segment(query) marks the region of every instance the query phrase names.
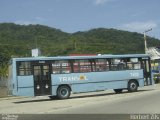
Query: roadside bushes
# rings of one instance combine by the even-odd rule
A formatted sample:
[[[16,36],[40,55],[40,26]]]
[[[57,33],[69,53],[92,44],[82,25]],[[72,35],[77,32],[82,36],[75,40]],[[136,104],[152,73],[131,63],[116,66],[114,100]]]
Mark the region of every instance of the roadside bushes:
[[[153,77],[155,84],[160,83],[160,73],[157,73],[153,74]]]

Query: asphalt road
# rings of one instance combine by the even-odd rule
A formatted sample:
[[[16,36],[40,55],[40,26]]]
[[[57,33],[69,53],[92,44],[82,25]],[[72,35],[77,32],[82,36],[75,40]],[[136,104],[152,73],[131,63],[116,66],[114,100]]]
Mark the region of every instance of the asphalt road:
[[[160,115],[160,91],[156,92],[151,93],[153,94],[145,94],[145,93],[141,95],[133,96],[129,94],[127,95],[130,97],[126,97],[114,100],[113,98],[111,101],[99,101],[101,102],[96,101],[95,103],[78,107],[68,109],[64,109],[57,112],[57,113],[74,114],[110,114],[152,114],[159,113]]]
[[[94,101],[94,98],[92,102],[92,103],[81,105],[78,107],[72,107],[69,109],[65,109],[57,111],[56,112],[56,113],[71,114],[160,114],[160,86],[156,86],[155,88],[151,88],[147,87],[145,89],[141,89],[139,92],[133,93],[125,93],[117,95],[108,94],[108,98],[107,95],[104,98]]]
[[[160,85],[155,85],[157,86],[149,86],[141,88],[140,88],[138,92],[133,93],[129,93],[125,92],[121,94],[115,94],[112,90],[99,92],[76,94],[72,95],[70,99],[64,100],[51,100],[47,97],[46,96],[40,97],[14,97],[2,99],[0,99],[0,114],[160,114]]]

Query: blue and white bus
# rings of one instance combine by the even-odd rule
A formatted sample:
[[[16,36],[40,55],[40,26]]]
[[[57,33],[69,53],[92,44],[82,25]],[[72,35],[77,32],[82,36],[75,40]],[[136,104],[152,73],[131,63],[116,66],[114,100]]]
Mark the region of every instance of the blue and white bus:
[[[12,94],[18,96],[40,96],[47,95],[51,98],[55,96],[61,99],[65,99],[70,97],[71,92],[76,93],[96,91],[112,89],[117,93],[121,93],[126,88],[129,92],[133,92],[137,91],[138,87],[142,87],[146,85],[150,85],[154,84],[152,77],[150,59],[149,55],[143,54],[128,54],[124,55],[107,55],[85,56],[71,56],[49,57],[38,57],[18,58],[14,58],[13,57],[11,67]]]

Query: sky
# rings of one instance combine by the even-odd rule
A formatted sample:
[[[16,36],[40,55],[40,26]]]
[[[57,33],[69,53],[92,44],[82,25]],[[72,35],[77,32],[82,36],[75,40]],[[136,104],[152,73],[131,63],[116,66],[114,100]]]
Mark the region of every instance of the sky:
[[[151,28],[153,29],[145,34],[160,39],[160,0],[0,0],[0,23],[9,22],[23,25],[36,24],[40,24],[59,29],[65,32],[72,33],[79,31],[86,31],[95,28],[112,28],[122,30],[126,30],[128,31],[142,33]]]

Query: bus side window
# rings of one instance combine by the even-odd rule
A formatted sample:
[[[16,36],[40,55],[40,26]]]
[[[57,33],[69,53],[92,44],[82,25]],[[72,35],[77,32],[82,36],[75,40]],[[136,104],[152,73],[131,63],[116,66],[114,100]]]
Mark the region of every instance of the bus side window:
[[[23,76],[27,75],[31,75],[32,74],[31,71],[31,63],[29,62],[17,62],[17,71],[18,75]]]
[[[133,66],[131,62],[127,62],[127,68],[128,70],[132,70],[133,68]]]
[[[60,72],[60,62],[58,61],[54,61],[52,64],[52,73],[55,74],[59,74]]]
[[[120,70],[119,69],[119,65],[118,64],[120,63],[120,59],[111,59],[111,69],[109,70],[114,71]]]
[[[62,75],[64,73],[71,73],[71,65],[69,61],[67,60],[63,60],[65,61],[61,61],[61,71]]]
[[[68,60],[63,60],[59,61],[54,61],[52,64],[52,73],[57,74],[61,74],[70,73],[71,71],[71,66]]]
[[[138,62],[134,64],[134,69],[141,69],[141,67],[140,62]]]
[[[75,60],[73,63],[73,69],[75,73],[76,73],[80,72],[79,67],[79,60]]]
[[[73,69],[75,73],[80,73],[78,72],[82,73],[87,72],[91,72],[93,68],[91,67],[92,63],[90,60],[86,59],[82,60],[75,60],[73,63]]]
[[[120,70],[125,70],[126,68],[125,69],[125,64],[122,62],[121,62],[117,65],[117,69]]]
[[[137,59],[139,58],[130,58],[130,59],[127,63],[127,69],[132,70],[141,69],[141,65],[139,60]]]
[[[80,73],[81,72],[91,72],[91,62],[88,60],[79,60]]]
[[[109,62],[105,59],[96,59],[96,69],[97,73],[99,71],[108,71],[109,69]]]

